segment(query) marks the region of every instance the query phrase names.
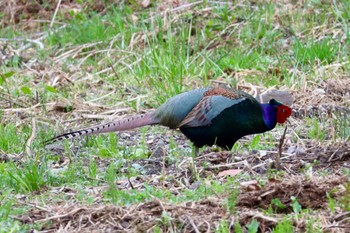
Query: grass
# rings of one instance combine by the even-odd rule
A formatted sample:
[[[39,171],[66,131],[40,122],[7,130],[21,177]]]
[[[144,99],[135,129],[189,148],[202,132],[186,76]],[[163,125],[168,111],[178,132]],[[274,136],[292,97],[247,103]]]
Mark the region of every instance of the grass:
[[[248,212],[238,205],[240,193],[253,191],[242,188],[239,184],[256,180],[260,188],[272,180],[292,176],[286,171],[276,172],[268,165],[277,147],[283,127],[278,127],[272,132],[245,138],[236,143],[232,150],[233,157],[212,161],[191,157],[192,146],[175,132],[159,127],[150,127],[130,132],[94,136],[83,140],[66,141],[53,153],[43,148],[42,142],[59,132],[100,122],[101,116],[122,115],[157,107],[169,97],[196,87],[224,83],[243,88],[252,86],[260,92],[268,88],[288,88],[295,96],[295,112],[308,115],[292,119],[283,153],[287,162],[290,151],[321,147],[325,152],[331,143],[349,143],[349,118],[345,111],[321,109],[319,102],[345,109],[349,108],[345,88],[339,83],[335,92],[327,83],[336,80],[346,81],[350,69],[349,4],[345,1],[325,2],[314,0],[301,5],[292,3],[243,1],[238,4],[206,1],[192,5],[180,3],[181,9],[163,10],[162,2],[153,2],[145,9],[134,1],[116,3],[112,6],[103,1],[101,9],[94,1],[77,1],[78,10],[68,4],[60,8],[51,28],[50,24],[56,3],[40,6],[47,15],[22,13],[12,8],[19,16],[19,21],[11,21],[9,11],[0,14],[0,33],[4,42],[4,59],[0,61],[0,186],[0,232],[23,232],[35,229],[45,229],[47,223],[29,224],[23,217],[42,206],[48,217],[52,205],[61,206],[62,202],[78,206],[112,205],[127,209],[157,200],[162,204],[160,214],[155,216],[153,232],[180,231],[197,224],[208,216],[196,217],[203,209],[191,212],[194,224],[171,211],[187,203],[186,209],[211,199],[221,207],[220,218],[213,218],[209,224],[214,232],[257,232],[270,224],[268,218],[278,219],[275,223],[268,226],[271,232],[322,231],[321,222],[310,213],[316,213],[329,220],[340,211],[349,211],[348,195],[333,196],[332,192],[327,195],[328,209],[301,208],[297,198],[292,199],[292,207],[275,198],[266,209],[250,208],[264,215],[267,219],[241,215]],[[325,176],[333,173],[325,169],[315,170],[323,161],[313,161],[292,172],[302,176]],[[243,169],[234,178],[218,176],[220,170]],[[224,155],[216,149],[203,148],[200,155],[216,152],[215,160]],[[158,147],[165,148],[165,158],[153,155]],[[24,44],[30,47],[12,56],[11,50],[22,48]],[[308,114],[310,105],[316,107],[315,114]],[[288,207],[294,210],[289,213],[280,211]],[[336,156],[345,148],[330,152]],[[344,169],[341,173],[348,177],[350,173]],[[46,36],[32,44],[41,34]],[[232,163],[231,167],[214,167]],[[147,174],[153,167],[157,172]],[[350,186],[344,184],[346,194]],[[156,165],[149,163],[155,157]],[[297,157],[291,164],[299,163]],[[50,224],[55,227],[56,218]],[[25,201],[17,197],[26,196]],[[302,221],[304,228],[297,224]],[[243,163],[239,158],[250,162]]]

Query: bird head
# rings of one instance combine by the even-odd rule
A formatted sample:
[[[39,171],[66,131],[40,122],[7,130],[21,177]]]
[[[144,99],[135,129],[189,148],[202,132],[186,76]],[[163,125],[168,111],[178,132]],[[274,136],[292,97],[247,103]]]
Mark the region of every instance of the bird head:
[[[279,102],[274,99],[271,99],[269,103],[271,105],[275,107],[277,115],[276,118],[277,123],[278,123],[282,124],[286,122],[287,118],[291,116],[292,112],[292,109],[289,107]]]

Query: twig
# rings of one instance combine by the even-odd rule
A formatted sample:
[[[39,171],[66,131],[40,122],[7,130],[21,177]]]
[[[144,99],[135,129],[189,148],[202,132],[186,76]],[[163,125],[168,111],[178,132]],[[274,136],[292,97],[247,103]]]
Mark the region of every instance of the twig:
[[[50,23],[49,28],[51,29],[53,25],[58,11],[61,4],[61,0],[58,0],[58,1],[54,14]]]
[[[254,216],[253,214],[254,218],[259,218],[266,221],[271,222],[276,224],[277,222],[278,224],[278,220],[275,218],[263,215],[264,214],[257,212],[259,213],[255,213]]]
[[[278,152],[275,157],[275,166],[277,170],[280,170],[281,168],[280,160],[282,153],[282,146],[283,146],[286,133],[287,129],[287,124],[284,130],[284,132],[282,136],[279,141]]]
[[[82,114],[81,116],[73,120],[70,120],[70,122],[77,120],[81,120],[82,118],[87,119],[100,119],[105,120],[110,118],[110,116],[103,115],[99,114]]]
[[[215,165],[206,167],[206,169],[212,169],[221,168],[226,167],[224,168],[228,167],[231,167],[235,165],[244,165],[245,163],[245,161],[239,161],[241,162],[237,162],[225,164]]]
[[[102,43],[104,41],[99,41],[97,42],[91,43],[73,47],[71,50],[67,51],[62,54],[61,54],[53,59],[54,62],[57,63],[62,61],[68,57],[70,57],[74,58],[80,52],[85,49],[90,48]]]
[[[165,211],[166,213],[166,209],[160,199],[156,198],[156,199],[161,207],[164,213]]]
[[[347,229],[345,228],[350,228],[350,225],[337,225],[333,224],[333,225],[324,226],[323,229],[338,228]]]
[[[42,105],[39,103],[37,104],[36,104],[30,107],[26,108],[15,108],[3,109],[3,112],[8,113],[24,112],[32,110]]]
[[[3,79],[4,81],[7,92],[8,95],[10,108],[12,108],[13,104],[11,103],[13,103],[11,94],[9,89],[8,86],[6,78]]]
[[[86,210],[88,209],[83,207],[79,208],[79,207],[75,209],[74,209],[71,211],[67,213],[59,215],[56,215],[42,219],[38,219],[37,221],[39,222],[43,222],[51,220],[58,219],[70,216],[71,215],[73,215],[82,210]]]
[[[333,217],[333,221],[339,221],[343,219],[345,217],[350,216],[350,211],[343,213],[341,213]]]
[[[127,178],[128,180],[128,182],[131,188],[131,189],[135,189],[129,177]]]
[[[200,233],[200,232],[195,224],[193,220],[190,216],[186,216],[189,222],[193,228],[194,232],[199,233]]]
[[[333,159],[333,158],[338,151],[339,151],[340,147],[336,149],[332,154],[327,161],[327,162],[331,162]]]
[[[36,208],[37,209],[47,212],[50,212],[50,210],[44,207],[42,207],[36,204],[29,203],[23,202],[19,200],[17,200],[17,202],[23,205],[25,205]]]
[[[34,116],[32,119],[32,130],[31,135],[27,141],[26,144],[26,152],[28,156],[31,156],[31,150],[30,148],[33,141],[35,137],[36,131],[36,122]]]
[[[118,74],[114,68],[112,64],[109,65],[112,70],[113,71],[117,78],[117,79],[121,79],[120,78]]]

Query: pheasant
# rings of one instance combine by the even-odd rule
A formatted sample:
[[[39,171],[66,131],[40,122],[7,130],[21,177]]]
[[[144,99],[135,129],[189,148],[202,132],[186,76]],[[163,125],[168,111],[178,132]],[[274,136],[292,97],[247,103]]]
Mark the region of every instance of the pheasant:
[[[182,93],[169,99],[155,111],[144,114],[135,115],[124,119],[94,126],[68,133],[63,134],[53,138],[45,143],[48,144],[85,135],[90,135],[118,131],[128,130],[148,125],[161,125],[169,127],[171,129],[179,129],[194,144],[197,149],[206,145],[211,146],[215,144],[225,149],[231,149],[235,142],[242,137],[247,135],[261,133],[271,130],[279,123],[283,124],[292,113],[291,108],[272,99],[267,104],[261,104],[252,96],[242,91],[232,89],[224,87],[209,87],[205,88],[201,88]]]

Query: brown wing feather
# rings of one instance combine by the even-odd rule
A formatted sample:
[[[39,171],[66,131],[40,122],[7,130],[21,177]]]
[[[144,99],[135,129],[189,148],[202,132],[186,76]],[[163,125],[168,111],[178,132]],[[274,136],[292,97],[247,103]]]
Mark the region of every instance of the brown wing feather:
[[[210,124],[211,122],[210,120],[206,118],[206,114],[209,112],[211,103],[211,96],[206,96],[202,98],[202,99],[192,110],[181,122],[178,127],[182,127],[182,126],[190,124],[190,122],[196,122],[194,125],[193,123],[189,126],[193,127]]]
[[[187,115],[180,123],[178,126],[179,128],[184,126],[189,127],[197,127],[209,125],[212,123],[212,119],[218,114],[226,108],[231,106],[250,96],[241,91],[229,89],[229,88],[218,87],[216,88],[212,88],[203,93],[203,97],[200,101]]]
[[[219,96],[223,96],[230,99],[236,99],[240,97],[241,97],[241,93],[228,88],[220,87],[216,87],[208,90],[202,95],[205,96],[213,96],[217,95]]]

